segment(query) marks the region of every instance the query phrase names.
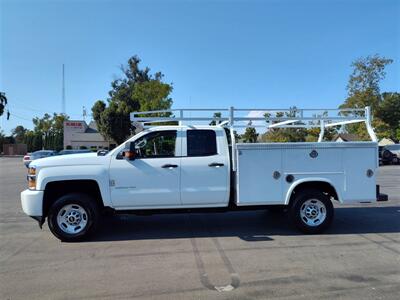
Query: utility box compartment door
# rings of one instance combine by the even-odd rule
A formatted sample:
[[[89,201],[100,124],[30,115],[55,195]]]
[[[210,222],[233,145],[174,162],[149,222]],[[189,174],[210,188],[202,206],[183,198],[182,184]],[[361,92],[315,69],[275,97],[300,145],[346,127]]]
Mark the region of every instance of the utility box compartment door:
[[[282,193],[282,151],[279,149],[242,149],[238,144],[237,153],[237,186],[237,197],[236,202],[238,206],[243,205],[252,205],[279,204],[283,204]]]

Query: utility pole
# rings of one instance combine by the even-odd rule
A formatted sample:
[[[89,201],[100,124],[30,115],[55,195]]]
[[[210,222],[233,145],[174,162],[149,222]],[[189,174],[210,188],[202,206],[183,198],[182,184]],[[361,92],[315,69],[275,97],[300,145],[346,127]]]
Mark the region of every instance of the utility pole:
[[[62,114],[65,114],[66,112],[65,94],[65,66],[66,65],[62,64]]]

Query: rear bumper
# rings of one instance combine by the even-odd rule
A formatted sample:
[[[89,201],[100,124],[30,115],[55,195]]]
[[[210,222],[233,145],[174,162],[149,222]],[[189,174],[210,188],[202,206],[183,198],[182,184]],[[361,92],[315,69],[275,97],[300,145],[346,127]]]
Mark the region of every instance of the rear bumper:
[[[43,201],[44,191],[33,191],[28,189],[21,192],[21,202],[22,208],[25,214],[29,216],[34,217],[37,219],[37,217],[42,217],[43,213]]]
[[[376,185],[376,200],[380,202],[382,201],[386,201],[390,200],[388,199],[388,195],[386,194],[380,193],[380,186],[378,185]]]

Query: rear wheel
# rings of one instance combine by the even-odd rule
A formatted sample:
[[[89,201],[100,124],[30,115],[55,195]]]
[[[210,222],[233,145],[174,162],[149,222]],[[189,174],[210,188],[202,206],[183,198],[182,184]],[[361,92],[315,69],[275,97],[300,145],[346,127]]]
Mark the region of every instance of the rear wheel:
[[[93,232],[98,222],[98,209],[93,198],[85,194],[72,193],[74,194],[68,194],[61,197],[51,206],[48,217],[48,224],[49,228],[54,235],[61,240],[68,242],[79,241],[87,238],[89,234]]]
[[[334,210],[332,202],[327,195],[318,190],[303,190],[297,195],[289,211],[291,220],[293,221],[296,227],[305,233],[313,234],[322,232],[328,228],[333,220]]]

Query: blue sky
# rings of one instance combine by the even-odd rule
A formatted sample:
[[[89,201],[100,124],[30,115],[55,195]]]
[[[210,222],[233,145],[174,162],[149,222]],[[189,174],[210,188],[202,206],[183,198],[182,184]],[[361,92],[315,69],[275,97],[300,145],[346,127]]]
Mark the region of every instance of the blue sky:
[[[295,105],[302,108],[325,107],[337,107],[346,97],[346,84],[351,71],[350,64],[356,58],[377,53],[396,60],[387,70],[387,77],[381,84],[382,91],[400,91],[400,1],[391,0],[295,1],[141,1],[22,1],[0,0],[0,90],[6,92],[10,102],[11,120],[6,122],[4,115],[0,121],[1,129],[7,133],[19,123],[32,129],[31,117],[61,111],[61,71],[63,62],[66,67],[66,85],[67,113],[74,119],[82,119],[82,105],[90,109],[96,99],[107,99],[111,81],[120,75],[119,67],[132,55],[139,55],[143,65],[164,73],[166,81],[173,83],[173,107],[261,107],[282,108]]]

